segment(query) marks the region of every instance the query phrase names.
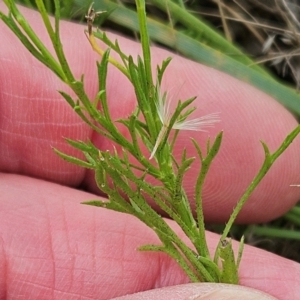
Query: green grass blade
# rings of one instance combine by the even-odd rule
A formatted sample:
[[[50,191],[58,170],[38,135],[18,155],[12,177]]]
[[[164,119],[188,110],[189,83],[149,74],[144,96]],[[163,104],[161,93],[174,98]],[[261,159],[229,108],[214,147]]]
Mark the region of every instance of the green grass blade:
[[[205,44],[214,49],[218,50],[243,64],[248,65],[252,64],[252,68],[260,72],[267,74],[267,72],[260,66],[253,64],[252,60],[248,57],[239,49],[214,29],[205,23],[199,16],[195,16],[191,13],[181,6],[175,3],[171,0],[150,0],[149,2],[153,3],[157,7],[161,9],[167,13],[178,22],[178,21],[186,27],[190,31],[191,31],[201,37],[201,43]]]

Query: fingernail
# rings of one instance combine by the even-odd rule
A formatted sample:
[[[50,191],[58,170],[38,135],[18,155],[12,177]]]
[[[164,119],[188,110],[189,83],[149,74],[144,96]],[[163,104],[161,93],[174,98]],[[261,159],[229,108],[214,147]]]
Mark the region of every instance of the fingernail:
[[[273,300],[277,298],[263,292],[250,288],[236,285],[224,284],[217,284],[214,288],[214,284],[207,284],[207,290],[204,292],[205,288],[199,293],[194,295],[187,298],[187,300],[226,300],[233,300],[237,299],[250,300]],[[206,284],[201,284],[203,288]]]

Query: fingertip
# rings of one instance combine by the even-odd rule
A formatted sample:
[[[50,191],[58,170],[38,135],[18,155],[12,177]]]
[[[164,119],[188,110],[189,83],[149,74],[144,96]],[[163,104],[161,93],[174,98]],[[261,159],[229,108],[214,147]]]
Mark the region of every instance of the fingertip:
[[[174,300],[190,299],[191,300],[217,300],[221,299],[226,300],[241,300],[239,299],[247,300],[251,300],[255,299],[260,300],[273,300],[278,299],[270,295],[254,289],[237,285],[222,284],[212,283],[192,283],[180,285],[167,287],[138,293],[115,298],[112,299],[117,300],[141,300],[145,299],[150,300],[154,299],[167,300],[171,299]]]

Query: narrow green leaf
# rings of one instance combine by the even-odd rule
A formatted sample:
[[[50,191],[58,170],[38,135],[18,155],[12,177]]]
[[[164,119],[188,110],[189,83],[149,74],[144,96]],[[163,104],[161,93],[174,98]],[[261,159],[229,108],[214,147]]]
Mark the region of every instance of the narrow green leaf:
[[[88,144],[82,141],[76,141],[71,139],[65,138],[65,139],[69,145],[70,144],[73,147],[77,149],[85,152],[89,152],[95,150],[96,150],[96,148],[91,146],[91,144]]]
[[[172,59],[171,57],[166,58],[168,59],[163,60],[161,67],[158,64],[157,69],[157,83],[155,84],[159,84],[157,85],[161,86],[162,79],[165,71],[167,67],[170,63]]]
[[[220,279],[220,282],[225,283],[234,284],[238,284],[239,279],[238,278],[238,271],[237,267],[235,263],[234,253],[232,248],[232,244],[231,240],[227,239],[226,239],[221,242],[221,246],[219,249],[219,255],[221,260],[222,266],[222,271]]]
[[[63,159],[69,162],[77,165],[81,167],[92,169],[94,168],[93,165],[87,162],[72,156],[66,154],[62,152],[55,148],[53,148],[54,152],[58,155]]]
[[[236,265],[237,271],[239,268],[239,267],[241,260],[244,248],[244,237],[243,235],[240,241],[239,247],[237,260]]]

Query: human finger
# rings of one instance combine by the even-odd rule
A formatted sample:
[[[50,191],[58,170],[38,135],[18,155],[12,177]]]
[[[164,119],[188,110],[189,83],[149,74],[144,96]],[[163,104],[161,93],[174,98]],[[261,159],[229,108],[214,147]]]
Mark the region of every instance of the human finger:
[[[1,196],[0,201],[0,266],[3,271],[0,275],[1,297],[17,298],[21,295],[27,299],[51,299],[56,298],[71,299],[83,297],[91,299],[108,299],[151,289],[188,283],[188,278],[175,262],[163,253],[141,252],[136,249],[145,244],[159,244],[159,240],[151,230],[132,216],[100,208],[80,204],[80,202],[95,199],[95,195],[53,183],[24,176],[8,174],[0,174]],[[299,281],[300,268],[299,264],[259,249],[246,245],[240,267],[240,284],[260,290],[280,299],[298,299],[300,294]],[[207,232],[208,245],[212,256],[219,238],[216,234]],[[166,220],[176,233],[188,244],[186,237],[172,221]],[[235,252],[238,246],[234,242]]]

